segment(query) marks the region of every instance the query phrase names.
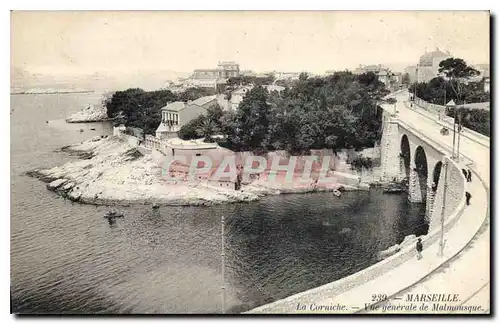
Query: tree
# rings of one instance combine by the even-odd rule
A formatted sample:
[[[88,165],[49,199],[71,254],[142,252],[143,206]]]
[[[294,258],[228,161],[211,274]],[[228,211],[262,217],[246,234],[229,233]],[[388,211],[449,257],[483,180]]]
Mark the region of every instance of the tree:
[[[215,95],[216,93],[215,89],[209,88],[198,88],[193,87],[186,89],[184,92],[180,93],[177,99],[177,100],[182,101],[190,101],[195,100],[202,97],[207,96]]]
[[[224,113],[222,109],[218,104],[214,104],[208,108],[205,114],[201,115],[182,126],[178,133],[179,138],[186,140],[196,139],[200,138],[204,138],[206,142],[213,142],[212,135],[216,134],[221,131],[221,127],[222,119]]]
[[[269,144],[268,131],[270,115],[270,105],[267,103],[268,95],[266,90],[259,85],[248,92],[240,104],[229,129],[228,137],[230,141],[229,145],[233,148],[239,151],[244,150],[248,150],[267,151]]]
[[[472,77],[480,75],[479,71],[468,65],[463,59],[457,58],[449,58],[440,62],[438,72],[445,76],[445,77],[451,81],[451,87],[456,96],[458,101],[461,101],[463,98],[463,83]]]
[[[188,140],[197,139],[201,137],[203,135],[199,135],[201,131],[199,130],[203,128],[202,124],[206,121],[204,121],[205,117],[201,115],[185,124],[181,127],[178,133],[178,137],[184,140]]]
[[[123,91],[117,91],[111,96],[104,100],[107,110],[108,117],[115,119],[115,124],[123,124],[126,126],[137,127],[143,129],[145,134],[154,134],[161,120],[161,108],[171,102],[176,100],[177,96],[169,90],[165,90],[151,91],[147,92],[138,88],[133,88]]]
[[[174,101],[184,101],[195,100],[201,97],[215,94],[214,89],[198,88],[189,88],[180,94],[175,94],[169,90],[145,91],[138,88],[131,88],[126,90],[113,93],[112,95],[106,94],[103,99],[109,117],[114,119],[116,124],[122,124],[143,129],[145,134],[154,134],[161,120],[161,108]]]

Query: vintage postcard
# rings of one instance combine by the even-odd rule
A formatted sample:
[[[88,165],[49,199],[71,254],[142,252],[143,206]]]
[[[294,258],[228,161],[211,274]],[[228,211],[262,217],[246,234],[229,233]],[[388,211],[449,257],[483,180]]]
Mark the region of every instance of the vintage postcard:
[[[490,250],[490,12],[482,11],[11,11],[10,139],[11,143],[11,314],[264,314],[450,314],[473,315],[491,313]]]

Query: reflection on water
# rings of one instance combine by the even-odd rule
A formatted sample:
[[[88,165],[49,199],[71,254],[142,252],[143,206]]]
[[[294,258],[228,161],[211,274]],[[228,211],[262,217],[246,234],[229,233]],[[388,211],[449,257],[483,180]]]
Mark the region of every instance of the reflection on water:
[[[349,275],[374,263],[376,252],[398,243],[407,235],[424,233],[427,229],[423,221],[423,205],[409,205],[405,196],[384,195],[379,191],[349,192],[338,198],[329,193],[271,196],[257,202],[207,207],[163,207],[156,211],[147,206],[121,207],[125,217],[110,226],[103,217],[108,208],[71,203],[46,190],[45,184],[21,174],[31,168],[60,164],[73,158],[53,150],[98,135],[111,133],[111,125],[100,123],[70,125],[63,122],[65,117],[89,103],[99,100],[96,95],[74,94],[70,95],[47,95],[11,96],[13,112],[11,116],[11,285],[13,312],[132,313],[196,313],[219,312],[221,307],[221,215],[226,218],[226,306],[230,312],[240,312]]]

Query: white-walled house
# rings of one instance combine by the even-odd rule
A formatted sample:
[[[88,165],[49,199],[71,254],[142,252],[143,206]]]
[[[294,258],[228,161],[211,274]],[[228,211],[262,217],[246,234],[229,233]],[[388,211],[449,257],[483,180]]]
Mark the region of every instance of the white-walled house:
[[[183,102],[179,101],[170,103],[161,109],[162,119],[160,124],[156,131],[156,137],[160,139],[165,139],[175,137],[182,126],[201,115],[206,113],[208,107],[217,103],[217,99],[215,95],[211,96],[207,96],[188,102]]]

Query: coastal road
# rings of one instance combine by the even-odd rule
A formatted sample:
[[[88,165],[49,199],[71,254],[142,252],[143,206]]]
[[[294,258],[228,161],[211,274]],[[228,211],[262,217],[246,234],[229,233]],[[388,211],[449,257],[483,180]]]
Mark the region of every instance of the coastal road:
[[[460,152],[466,159],[459,161],[465,164],[468,159],[474,163],[470,166],[485,182],[481,183],[477,176],[472,176],[472,182],[468,184],[468,189],[472,196],[471,205],[467,207],[461,217],[471,219],[484,217],[484,207],[487,207],[488,216],[482,227],[471,242],[457,255],[449,260],[438,269],[419,282],[399,293],[390,300],[380,303],[382,307],[398,300],[406,300],[408,295],[422,294],[459,293],[459,305],[478,306],[482,310],[474,313],[489,313],[490,309],[490,249],[489,198],[490,160],[490,148],[482,141],[473,137],[460,136]],[[452,147],[453,143],[452,128],[448,136],[440,135],[441,124],[434,118],[422,113],[419,107],[413,106],[413,108],[407,103],[408,97],[408,92],[401,92],[396,94],[397,117],[415,129],[443,145]],[[393,112],[393,108],[385,106],[389,112]],[[456,311],[452,313],[467,313],[467,311]],[[370,310],[365,313],[376,313]],[[488,187],[486,192],[484,186]]]

